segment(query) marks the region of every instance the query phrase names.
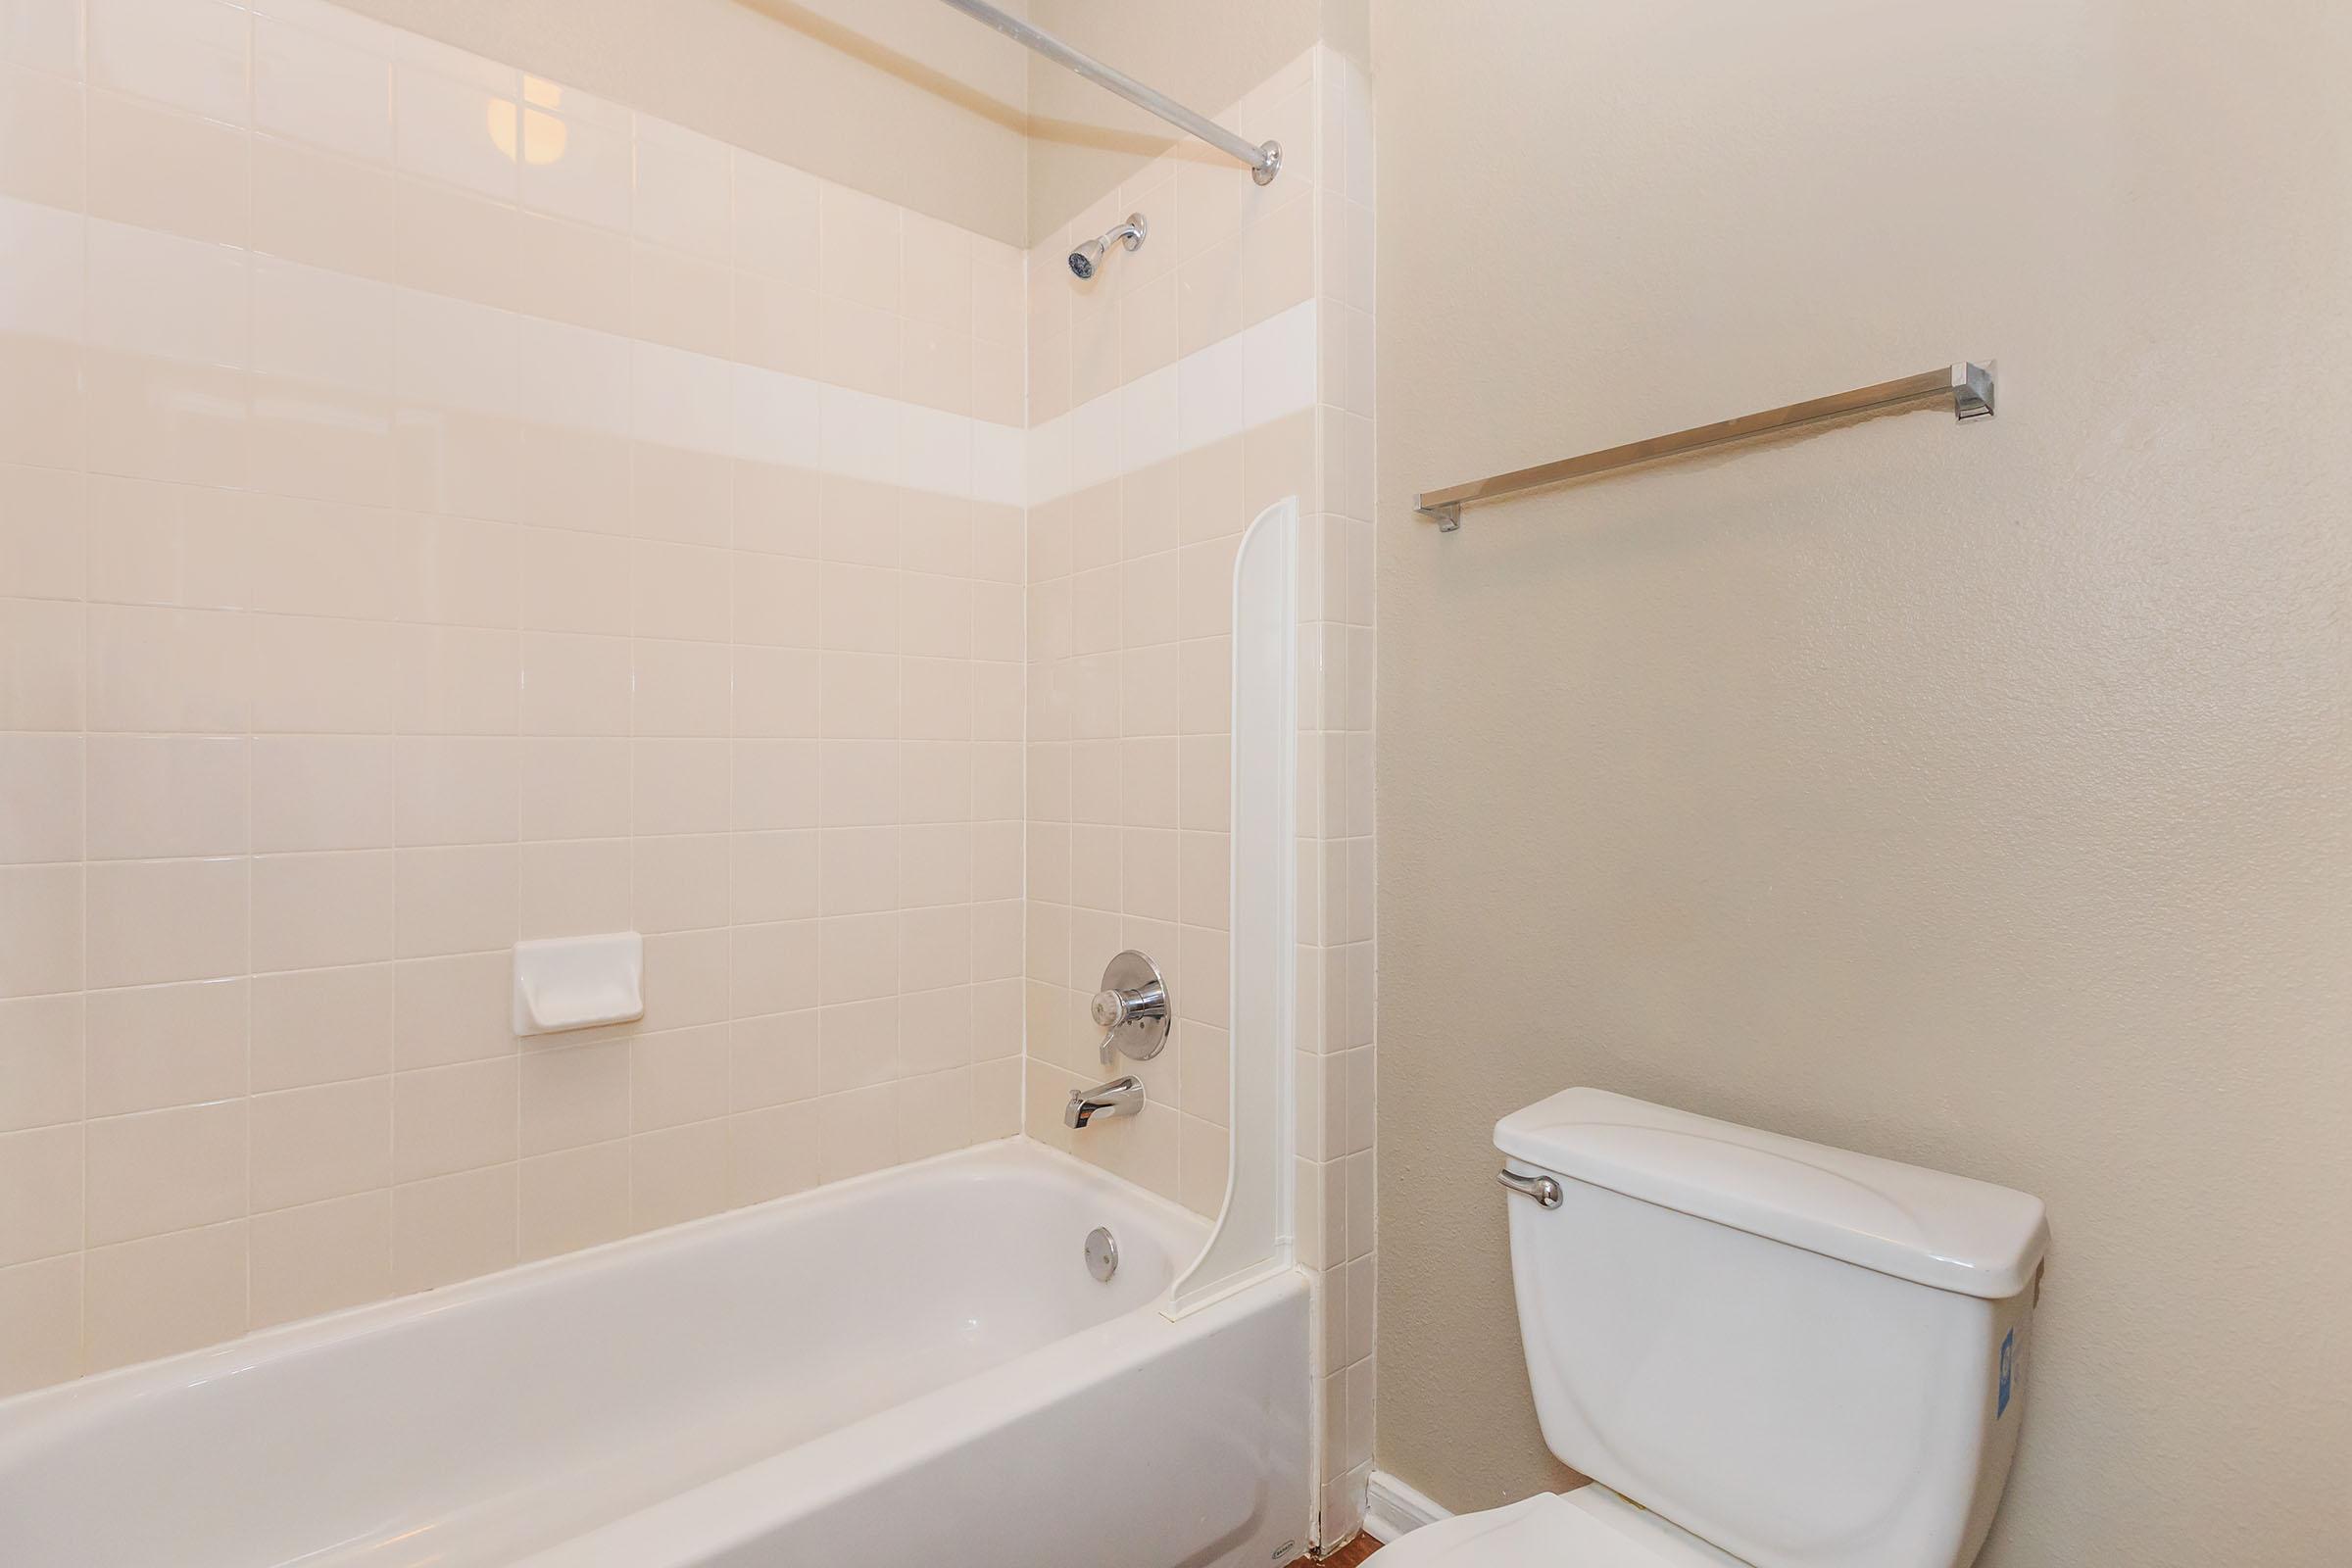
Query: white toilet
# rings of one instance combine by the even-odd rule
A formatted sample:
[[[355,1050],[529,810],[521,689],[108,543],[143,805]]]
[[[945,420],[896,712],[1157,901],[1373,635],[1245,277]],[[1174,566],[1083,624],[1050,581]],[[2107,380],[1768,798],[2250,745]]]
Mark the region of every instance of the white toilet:
[[[1570,1089],[1500,1121],[1519,1323],[1545,1446],[1596,1485],[1431,1524],[1378,1553],[1379,1568],[1961,1568],[1982,1549],[2016,1447],[2032,1312],[2048,1233],[2040,1200],[2008,1189],[1765,1133],[1591,1089]]]

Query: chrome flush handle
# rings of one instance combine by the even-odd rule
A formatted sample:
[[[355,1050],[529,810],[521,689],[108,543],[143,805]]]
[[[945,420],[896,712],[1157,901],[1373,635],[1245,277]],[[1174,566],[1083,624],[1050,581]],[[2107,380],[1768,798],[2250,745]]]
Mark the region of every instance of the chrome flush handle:
[[[1563,1194],[1559,1182],[1549,1175],[1526,1176],[1506,1168],[1497,1173],[1497,1182],[1511,1192],[1532,1198],[1543,1207],[1547,1209],[1559,1207],[1563,1200]]]

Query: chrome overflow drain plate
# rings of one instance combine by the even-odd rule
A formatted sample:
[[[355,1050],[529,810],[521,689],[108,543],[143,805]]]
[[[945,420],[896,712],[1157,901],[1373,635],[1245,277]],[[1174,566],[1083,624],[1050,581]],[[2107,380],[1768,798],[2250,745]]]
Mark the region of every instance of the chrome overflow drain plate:
[[[1118,1267],[1118,1249],[1115,1239],[1107,1228],[1098,1226],[1088,1234],[1085,1243],[1085,1259],[1090,1274],[1099,1282],[1109,1282]]]

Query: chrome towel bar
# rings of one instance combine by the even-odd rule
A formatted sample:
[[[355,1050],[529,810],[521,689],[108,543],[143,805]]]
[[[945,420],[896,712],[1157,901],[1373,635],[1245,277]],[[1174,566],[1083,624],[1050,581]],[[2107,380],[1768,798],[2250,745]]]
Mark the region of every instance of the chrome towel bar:
[[[1492,501],[1623,468],[1800,429],[1806,426],[1949,401],[1957,419],[1966,420],[1994,414],[1995,369],[1988,364],[1963,363],[1869,386],[1516,470],[1422,494],[1416,500],[1416,513],[1436,522],[1441,532],[1458,531],[1463,505]]]

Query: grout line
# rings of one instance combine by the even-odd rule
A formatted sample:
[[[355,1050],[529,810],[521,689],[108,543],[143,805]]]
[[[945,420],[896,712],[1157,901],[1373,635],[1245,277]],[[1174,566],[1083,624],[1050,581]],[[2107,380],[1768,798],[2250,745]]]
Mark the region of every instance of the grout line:
[[[388,1296],[400,1295],[399,1215],[402,1205],[399,1177],[400,1120],[400,1025],[398,974],[401,917],[398,869],[403,837],[399,830],[399,799],[400,726],[396,712],[386,760],[390,775],[390,817],[387,825],[393,862],[391,907],[393,936],[391,960],[386,1073],[386,1102],[384,1279]],[[392,253],[397,258],[408,209],[395,179],[392,183],[390,222]],[[390,74],[387,71],[387,131],[397,149],[401,122],[398,91],[390,89]],[[392,303],[397,320],[398,296],[395,292]],[[251,156],[248,152],[249,211]]]
[[[90,557],[89,505],[89,431],[85,409],[75,455],[83,523],[83,602],[79,618],[82,676],[76,707],[80,731],[82,861],[77,882],[80,910],[80,952],[76,977],[81,993],[75,1003],[81,1030],[81,1101],[79,1108],[80,1232],[76,1265],[80,1286],[74,1373],[86,1374],[90,1366],[89,1202],[91,1184],[89,1146],[90,1049],[87,1001],[90,942],[88,677],[93,652],[88,601]],[[80,151],[76,172],[80,194],[79,250],[80,317],[75,335],[77,343],[87,340],[91,279],[88,208],[89,174],[89,85],[86,10],[76,2],[74,50],[78,80]]]
[[[629,693],[627,723],[626,908],[631,930],[637,929],[640,893],[637,878],[637,845],[639,838],[638,764],[640,752],[636,573],[634,568],[638,524],[639,443],[636,439],[639,356],[632,344],[624,369],[629,431],[626,470],[631,589],[627,639]],[[637,1030],[620,1037],[620,1054],[625,1068],[623,1141],[626,1150],[624,1185],[626,1206],[623,1235],[639,1233],[638,1084],[642,1015]],[[636,160],[639,148],[638,116],[633,106],[628,113],[631,167],[630,206],[632,238],[636,225]],[[732,780],[733,740],[729,738],[728,823],[735,821]],[[730,945],[727,991],[730,1040],[732,1027],[733,964]],[[730,636],[729,676],[730,730],[732,726],[733,641]],[[729,220],[732,226],[733,180],[731,163],[728,183]],[[517,1251],[520,1233],[520,1197],[518,1172],[516,1210]],[[728,386],[730,429],[734,417],[733,383]],[[634,263],[632,259],[631,309],[635,307]],[[733,594],[730,582],[728,612],[732,615]],[[732,498],[732,468],[729,465],[729,494]],[[733,520],[730,515],[729,536],[732,542]]]
[[[253,1162],[252,1030],[255,956],[254,927],[256,855],[253,813],[254,781],[253,776],[255,708],[250,691],[244,695],[244,858],[245,909],[243,1019],[244,1043],[243,1150],[245,1229],[243,1329],[252,1332],[254,1315],[253,1230]],[[249,11],[240,13],[245,74],[244,118],[249,127],[256,117],[257,96],[254,84],[253,16]],[[254,358],[255,282],[249,248],[240,277],[246,296],[246,317],[242,363],[251,368]],[[249,220],[252,205],[251,130],[245,135],[245,201]],[[253,388],[249,380],[244,389],[249,410]],[[85,72],[85,110],[92,88],[87,85]]]

